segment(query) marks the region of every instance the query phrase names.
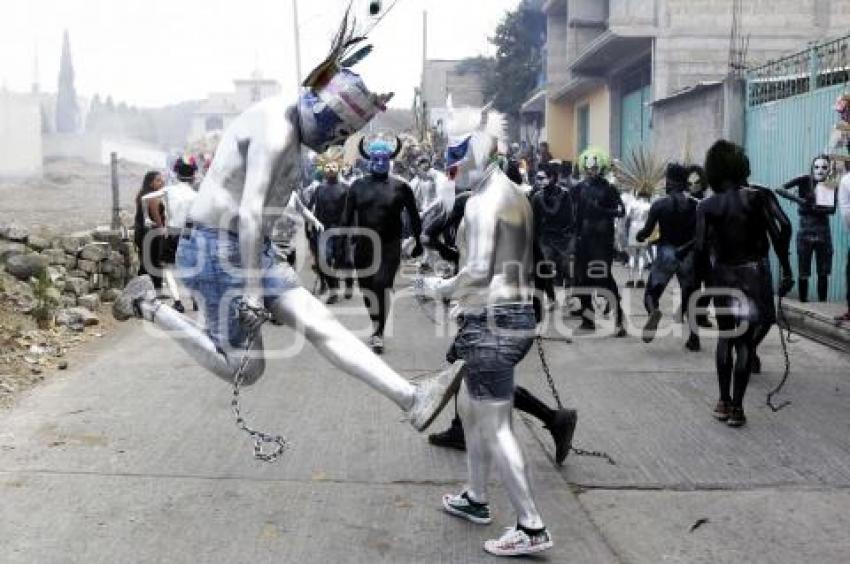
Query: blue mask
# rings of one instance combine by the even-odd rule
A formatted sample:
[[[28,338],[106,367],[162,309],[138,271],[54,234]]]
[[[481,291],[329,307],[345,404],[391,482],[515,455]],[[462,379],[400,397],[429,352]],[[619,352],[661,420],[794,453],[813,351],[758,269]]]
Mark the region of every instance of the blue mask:
[[[370,170],[373,174],[380,175],[385,175],[389,174],[391,163],[390,153],[374,152],[370,154]]]

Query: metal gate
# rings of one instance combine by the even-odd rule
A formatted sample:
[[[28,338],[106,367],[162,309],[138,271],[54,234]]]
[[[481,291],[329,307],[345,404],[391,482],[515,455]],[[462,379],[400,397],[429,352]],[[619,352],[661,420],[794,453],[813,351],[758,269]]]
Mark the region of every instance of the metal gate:
[[[751,181],[776,188],[794,177],[807,174],[812,157],[829,151],[830,136],[838,119],[834,106],[838,96],[847,91],[850,65],[850,35],[830,42],[814,45],[806,50],[751,70],[747,75],[746,134],[746,148],[752,167]],[[834,246],[835,250],[829,296],[830,300],[842,301],[846,298],[845,271],[850,234],[843,226],[838,211],[831,220]],[[783,200],[783,206],[794,224],[795,233],[799,224],[797,206]],[[792,244],[792,264],[796,272],[796,244]]]

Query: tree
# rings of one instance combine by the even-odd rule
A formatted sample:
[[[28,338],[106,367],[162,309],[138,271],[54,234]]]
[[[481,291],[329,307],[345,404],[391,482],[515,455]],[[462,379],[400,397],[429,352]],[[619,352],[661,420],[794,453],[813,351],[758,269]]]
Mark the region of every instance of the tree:
[[[521,106],[535,90],[543,66],[543,47],[545,42],[546,18],[542,12],[523,0],[515,10],[506,13],[490,40],[497,48],[493,70],[489,75],[485,88],[485,93],[488,100],[493,100],[495,109],[513,118],[518,118]]]
[[[74,71],[71,57],[68,31],[64,30],[63,45],[61,54],[56,107],[56,130],[60,133],[73,133],[77,131],[79,123],[79,111],[74,83]]]

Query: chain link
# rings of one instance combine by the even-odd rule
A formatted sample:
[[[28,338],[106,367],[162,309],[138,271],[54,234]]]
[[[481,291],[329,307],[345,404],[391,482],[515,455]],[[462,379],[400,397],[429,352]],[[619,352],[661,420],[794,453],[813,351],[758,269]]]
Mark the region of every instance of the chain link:
[[[558,392],[547,361],[543,344],[543,337],[539,335],[535,339],[537,346],[538,353],[541,363],[542,369],[558,409],[563,409],[563,405],[560,396]],[[612,465],[616,465],[616,463],[610,455],[603,451],[586,450],[569,445],[570,451],[579,456],[600,458],[605,460]]]
[[[240,402],[240,391],[244,376],[244,372],[250,357],[250,352],[263,324],[271,319],[271,314],[265,310],[257,312],[262,318],[261,324],[250,333],[243,357],[234,375],[231,405],[234,414],[237,427],[249,435],[254,441],[253,450],[254,458],[261,461],[270,463],[276,461],[289,447],[288,441],[281,435],[274,435],[258,431],[248,426],[241,413]]]
[[[778,385],[766,395],[766,405],[775,413],[791,404],[791,400],[787,400],[777,405],[773,403],[773,397],[783,389],[790,375],[791,369],[790,356],[788,350],[788,344],[792,342],[792,332],[790,324],[787,319],[783,307],[783,298],[780,294],[777,304],[778,314],[781,323],[776,326],[779,332],[781,348],[783,353],[785,366],[783,375]],[[787,336],[783,332],[783,324],[787,332]]]

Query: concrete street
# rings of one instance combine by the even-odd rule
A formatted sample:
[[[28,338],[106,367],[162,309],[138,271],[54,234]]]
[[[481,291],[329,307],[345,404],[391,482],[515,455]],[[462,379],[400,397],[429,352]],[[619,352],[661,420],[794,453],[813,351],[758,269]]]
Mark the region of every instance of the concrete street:
[[[85,562],[254,563],[454,563],[493,562],[480,545],[513,523],[512,511],[494,474],[494,524],[481,528],[442,513],[440,495],[460,489],[466,471],[464,454],[432,447],[401,420],[399,410],[323,360],[308,344],[295,358],[270,360],[265,378],[244,393],[244,409],[251,425],[288,436],[293,446],[277,464],[253,461],[250,442],[233,424],[229,387],[196,366],[177,345],[140,322],[130,322],[71,360],[71,368],[23,397],[15,408],[0,414],[0,559],[4,564]],[[710,413],[717,396],[712,341],[705,339],[702,353],[685,353],[681,338],[667,337],[645,346],[636,335],[625,339],[576,337],[572,343],[546,341],[545,348],[565,403],[580,410],[576,446],[607,451],[617,463],[571,455],[563,469],[553,468],[551,439],[536,421],[520,418],[516,428],[529,460],[539,502],[557,547],[532,561],[583,563],[844,563],[850,559],[850,376],[847,356],[798,337],[790,346],[794,373],[781,399],[792,399],[792,405],[774,414],[764,404],[765,394],[781,376],[782,360],[777,334],[770,335],[762,351],[765,374],[753,377],[747,401],[748,426],[738,431],[714,421]],[[440,366],[448,338],[434,336],[434,327],[414,301],[399,301],[385,359],[409,378],[421,377]],[[534,348],[520,367],[519,381],[552,405]],[[359,299],[334,307],[350,327],[363,328],[367,322]],[[266,327],[266,345],[280,349],[294,342],[289,329]],[[630,290],[634,323],[643,325],[638,291]],[[452,415],[450,406],[429,431],[443,430]]]

